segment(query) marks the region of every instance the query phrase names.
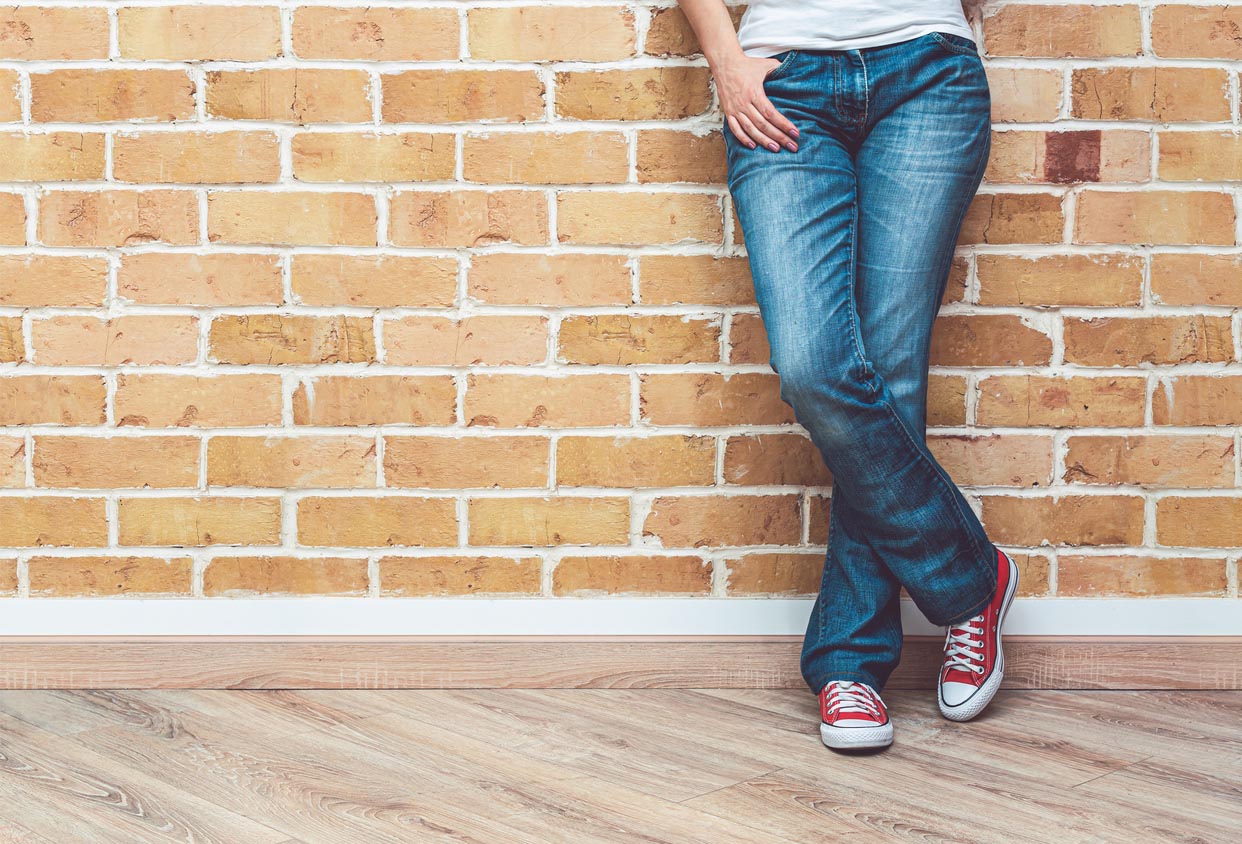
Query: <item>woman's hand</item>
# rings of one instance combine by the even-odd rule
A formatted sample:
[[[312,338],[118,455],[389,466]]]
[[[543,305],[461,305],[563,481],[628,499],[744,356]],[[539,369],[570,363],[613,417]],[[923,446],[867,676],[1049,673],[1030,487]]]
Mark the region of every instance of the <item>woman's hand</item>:
[[[780,64],[780,60],[764,57],[752,57],[739,52],[732,58],[716,67],[713,72],[720,102],[728,124],[735,137],[747,147],[753,149],[760,144],[775,153],[783,146],[791,151],[798,150],[795,140],[799,135],[797,128],[772,105],[763,88],[764,78]]]

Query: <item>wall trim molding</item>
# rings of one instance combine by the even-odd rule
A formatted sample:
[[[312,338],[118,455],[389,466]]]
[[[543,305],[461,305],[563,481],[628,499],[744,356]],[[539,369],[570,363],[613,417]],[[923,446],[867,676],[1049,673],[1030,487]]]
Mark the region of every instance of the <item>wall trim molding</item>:
[[[265,637],[211,636],[207,637],[6,637],[0,650],[0,689],[136,689],[159,688],[248,689],[612,688],[806,688],[799,671],[800,636],[711,637],[609,636],[405,637]],[[1242,637],[1069,637],[1007,636],[1006,641],[1006,689],[1242,689]],[[943,640],[938,637],[908,637],[901,661],[886,688],[933,689]]]
[[[303,597],[147,599],[127,596],[99,598],[16,598],[0,600],[0,638],[75,636],[94,637],[240,636],[244,637],[441,636],[483,637],[494,636],[681,636],[740,637],[802,636],[812,603],[809,599],[757,598],[429,598]],[[1006,623],[1006,636],[1098,637],[1103,636],[1242,636],[1242,600],[1229,598],[1090,599],[1084,598],[1018,598]],[[903,623],[908,636],[938,636],[943,630],[927,622],[910,601],[902,601]]]

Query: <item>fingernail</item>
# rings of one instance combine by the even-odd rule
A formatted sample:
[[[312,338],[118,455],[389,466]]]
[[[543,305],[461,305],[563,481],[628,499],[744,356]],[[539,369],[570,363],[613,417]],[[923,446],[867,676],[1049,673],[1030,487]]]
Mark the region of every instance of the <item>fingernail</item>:
[[[790,134],[794,137],[801,137],[799,132],[800,131],[795,128],[791,130]]]
[[[785,146],[791,151],[797,152],[797,146],[794,142],[790,142]]]
[[[766,145],[771,151],[775,152],[779,152],[780,147],[774,142],[770,142]]]
[[[746,145],[751,149],[755,149],[756,148],[756,144],[752,141],[748,141]]]

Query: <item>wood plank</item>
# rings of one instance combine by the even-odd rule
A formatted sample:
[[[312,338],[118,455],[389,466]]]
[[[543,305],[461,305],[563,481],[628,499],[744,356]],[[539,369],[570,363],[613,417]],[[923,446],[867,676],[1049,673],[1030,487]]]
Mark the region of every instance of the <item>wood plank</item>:
[[[713,638],[693,639],[578,637],[511,637],[507,639],[457,639],[406,637],[304,641],[299,639],[168,639],[26,640],[8,637],[0,667],[0,688],[97,688],[118,689],[189,688],[805,688],[798,669],[799,640],[788,636],[744,640]],[[1076,640],[1041,637],[1007,637],[1007,689],[1242,689],[1242,640],[1141,638]],[[940,641],[911,638],[889,688],[933,689]]]
[[[586,777],[574,771],[523,759],[516,770],[494,746],[473,742],[488,749],[484,759],[463,760],[462,746],[474,741],[462,735],[420,724],[419,730],[434,731],[439,739],[397,742],[389,735],[374,737],[375,725],[392,714],[272,740],[231,723],[216,724],[194,712],[178,716],[178,729],[172,734],[153,736],[132,725],[75,734],[74,740],[85,742],[129,766],[152,771],[171,779],[195,778],[200,793],[290,833],[313,840],[386,842],[406,840],[415,831],[431,841],[501,841],[529,844],[549,842],[546,830],[519,816],[545,813],[581,820],[573,841],[612,841],[614,804],[631,807],[636,816],[656,817],[669,811],[698,816],[691,810],[668,809],[676,805]],[[775,844],[779,840],[721,819],[704,816],[706,834],[759,844]],[[699,838],[660,837],[657,822],[647,823],[651,841],[707,841]]]
[[[402,757],[412,746],[470,764],[516,786],[493,794],[493,801],[516,811],[503,816],[506,824],[549,842],[609,842],[613,844],[631,844],[636,840],[674,844],[719,844],[720,840],[744,844],[786,844],[785,839],[726,818],[700,812],[682,803],[674,803],[573,772],[554,764],[506,753],[483,741],[396,713],[389,714],[321,731],[315,735],[337,733],[357,744]]]
[[[631,704],[636,694],[663,701],[669,692],[632,693],[561,690],[446,691],[431,694],[417,690],[354,692],[357,696],[378,696],[394,712],[486,741],[503,749],[579,771],[590,776],[677,802],[779,768],[751,754],[747,748],[723,748],[716,742],[691,737],[683,728],[686,712],[664,712],[674,717],[640,717]],[[713,761],[709,768],[702,762],[709,757]],[[325,693],[308,691],[301,694],[314,695]]]
[[[7,816],[40,834],[61,842],[68,831],[64,816],[49,812],[50,806],[61,806],[90,821],[76,824],[71,833],[79,837],[86,826],[95,841],[137,844],[167,844],[178,841],[208,844],[233,844],[239,839],[258,844],[272,844],[287,839],[287,835],[175,788],[170,781],[119,766],[115,762],[69,739],[49,733],[8,715],[0,714],[0,744],[5,748],[0,758],[0,789],[9,805],[25,807]]]

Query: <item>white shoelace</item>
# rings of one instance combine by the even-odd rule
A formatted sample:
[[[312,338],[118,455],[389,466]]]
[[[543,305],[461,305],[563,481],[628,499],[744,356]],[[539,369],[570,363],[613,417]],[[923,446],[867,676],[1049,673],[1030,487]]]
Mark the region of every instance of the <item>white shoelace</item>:
[[[848,681],[835,681],[830,683],[827,698],[827,710],[830,715],[850,712],[864,714],[879,721],[881,716],[873,696],[874,692],[865,684]]]
[[[963,623],[949,628],[946,635],[944,666],[969,671],[975,674],[981,674],[984,670],[983,637],[986,620],[984,615],[978,615]]]

